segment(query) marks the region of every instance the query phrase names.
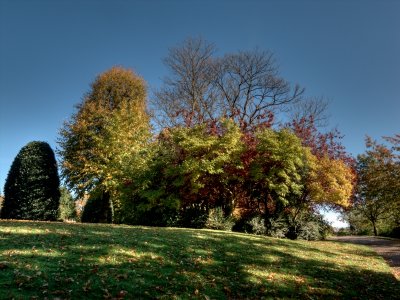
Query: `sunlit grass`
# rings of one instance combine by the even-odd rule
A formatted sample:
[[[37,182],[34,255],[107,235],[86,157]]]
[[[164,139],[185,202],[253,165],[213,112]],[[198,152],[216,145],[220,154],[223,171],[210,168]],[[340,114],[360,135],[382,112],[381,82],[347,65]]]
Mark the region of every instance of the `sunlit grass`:
[[[83,224],[71,224],[40,222],[0,221],[0,299],[113,299],[258,299],[262,298],[289,299],[396,299],[400,293],[400,284],[393,276],[390,269],[384,261],[367,247],[325,241],[319,242],[291,241],[229,232],[173,228],[160,228]]]

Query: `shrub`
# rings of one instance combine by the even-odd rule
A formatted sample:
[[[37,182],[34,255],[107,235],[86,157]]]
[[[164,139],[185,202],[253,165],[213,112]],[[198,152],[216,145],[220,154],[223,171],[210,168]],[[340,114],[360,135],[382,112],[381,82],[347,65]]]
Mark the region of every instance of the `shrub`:
[[[208,218],[206,222],[205,227],[211,229],[222,230],[231,231],[234,224],[233,218],[229,217],[225,217],[222,208],[218,207],[209,211]]]
[[[332,230],[331,226],[326,222],[320,214],[315,212],[309,211],[304,211],[295,221],[289,219],[291,218],[287,218],[288,226],[288,230],[286,233],[286,237],[292,239],[314,240],[318,240],[325,239]]]
[[[380,235],[383,236],[394,238],[400,238],[400,227],[393,227],[395,228],[391,228],[387,230],[381,232]]]
[[[248,223],[250,225],[251,229],[251,233],[253,233],[259,235],[265,235],[267,231],[265,226],[265,222],[263,218],[259,216],[256,216],[252,218]]]
[[[319,225],[317,222],[310,221],[303,224],[304,225],[300,228],[299,233],[297,238],[299,239],[306,240],[318,240],[322,239],[323,235],[322,237],[320,230]]]
[[[29,143],[21,149],[12,164],[6,180],[4,191],[5,197],[1,214],[1,218],[16,219],[45,220],[56,220],[58,216],[58,211],[60,195],[57,165],[53,151],[47,142],[34,141]]]
[[[278,219],[270,219],[269,221],[269,225],[266,230],[266,235],[273,237],[280,238],[286,238],[289,231],[289,226],[286,220],[281,217],[276,218]]]
[[[179,213],[179,218],[177,221],[177,226],[179,227],[190,228],[204,228],[208,218],[208,214],[206,210],[197,205],[193,205],[191,206],[181,210]]]
[[[92,223],[112,223],[112,210],[110,198],[109,194],[100,190],[96,190],[91,193],[87,202],[83,210],[81,218],[81,222]]]

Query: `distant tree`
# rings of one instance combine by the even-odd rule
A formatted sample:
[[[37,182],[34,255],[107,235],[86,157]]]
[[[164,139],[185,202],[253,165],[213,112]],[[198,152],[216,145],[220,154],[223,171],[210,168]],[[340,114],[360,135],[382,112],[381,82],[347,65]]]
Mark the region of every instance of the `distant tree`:
[[[57,169],[57,165],[53,151],[49,145],[45,142],[34,141],[29,143],[21,149],[13,162],[7,177],[4,190],[5,197],[1,214],[1,218],[18,219],[43,220],[56,220],[58,216],[58,209],[60,196],[59,185],[59,179]]]
[[[69,191],[65,187],[61,187],[60,190],[61,195],[60,199],[59,210],[59,219],[64,220],[62,221],[72,220],[76,220],[77,216],[75,201]]]
[[[158,114],[162,124],[168,126],[174,126],[180,124],[190,125],[197,124],[210,120],[215,121],[223,117],[231,118],[243,129],[250,128],[263,123],[269,123],[273,111],[280,110],[301,99],[304,90],[296,85],[293,89],[286,80],[279,76],[278,67],[271,52],[256,50],[227,54],[221,57],[215,57],[215,46],[202,39],[191,38],[184,41],[182,45],[171,49],[165,63],[171,74],[165,78],[163,87],[155,94],[153,105]]]
[[[382,220],[388,220],[392,219],[399,227],[400,223],[399,221],[400,195],[400,157],[396,152],[398,149],[397,139],[398,135],[393,138],[385,138],[394,145],[391,149],[387,145],[379,144],[368,137],[366,140],[367,151],[363,154],[359,155],[357,159],[357,172],[358,176],[357,189],[355,200],[355,210],[361,213],[372,225],[374,234],[378,236],[378,223]]]
[[[136,168],[142,167],[146,158],[145,146],[151,136],[150,131],[149,117],[146,111],[146,87],[144,81],[132,71],[118,67],[114,67],[98,76],[91,86],[91,90],[85,95],[82,103],[77,106],[78,111],[64,125],[60,132],[59,146],[61,147],[58,152],[62,161],[61,173],[69,188],[74,190],[79,197],[94,190],[98,193],[102,191],[103,195],[98,197],[101,201],[106,201],[105,206],[111,205],[113,213],[118,214],[113,217],[113,222],[118,222],[121,204],[117,195],[120,186],[129,178],[126,171],[134,172]]]

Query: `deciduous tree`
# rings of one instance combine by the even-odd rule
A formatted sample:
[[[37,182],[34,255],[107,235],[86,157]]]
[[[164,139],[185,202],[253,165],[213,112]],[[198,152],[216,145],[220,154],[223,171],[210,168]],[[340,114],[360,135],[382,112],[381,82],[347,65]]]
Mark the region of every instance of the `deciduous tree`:
[[[143,211],[148,211],[157,207],[176,210],[184,218],[194,213],[191,217],[198,218],[208,214],[209,209],[220,206],[228,215],[232,212],[236,200],[234,194],[235,181],[239,180],[234,171],[241,166],[240,156],[243,146],[239,127],[229,120],[225,120],[220,123],[211,125],[206,123],[190,127],[178,127],[164,130],[159,138],[158,149],[147,173],[147,187],[140,194],[142,200],[138,208]],[[185,226],[194,226],[195,220],[189,221]]]
[[[398,137],[396,136],[393,138],[387,138],[387,140],[393,143],[393,147],[391,148],[383,144],[379,144],[368,137],[366,140],[367,151],[363,154],[359,155],[357,159],[357,172],[358,176],[357,189],[355,200],[356,209],[363,214],[366,219],[370,221],[375,235],[379,234],[377,225],[379,221],[384,219],[388,220],[391,218],[397,219],[400,200],[399,194],[400,190],[399,182],[400,180],[400,163],[399,156],[396,152],[398,145],[396,142]]]
[[[169,54],[164,61],[171,74],[165,78],[163,87],[156,93],[153,101],[154,109],[158,112],[162,125],[173,126],[180,124],[190,125],[199,124],[205,121],[216,121],[224,117],[232,119],[244,130],[261,124],[270,122],[273,111],[280,110],[301,99],[304,90],[297,85],[292,88],[290,84],[279,75],[278,68],[272,53],[267,51],[254,50],[228,54],[217,58],[214,45],[204,40],[191,38],[186,40],[182,45],[171,49]]]
[[[150,131],[149,118],[146,111],[146,88],[144,80],[130,70],[119,67],[114,67],[98,76],[91,86],[91,90],[84,96],[83,102],[77,106],[77,111],[60,131],[59,144],[61,148],[58,152],[62,161],[62,175],[69,187],[77,192],[81,196],[86,192],[90,192],[95,189],[102,191],[103,195],[98,198],[107,202],[111,200],[112,209],[115,214],[114,221],[119,220],[120,206],[119,199],[116,194],[120,185],[127,179],[126,170],[127,166],[134,168],[140,168],[146,158],[146,151],[145,146],[150,137]]]

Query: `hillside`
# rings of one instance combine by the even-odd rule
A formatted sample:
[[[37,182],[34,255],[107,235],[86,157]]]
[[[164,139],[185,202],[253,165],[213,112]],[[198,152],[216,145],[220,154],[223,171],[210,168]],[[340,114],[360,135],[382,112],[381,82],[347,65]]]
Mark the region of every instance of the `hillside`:
[[[0,299],[89,299],[189,299],[233,299],[288,298],[311,299],[394,299],[400,295],[400,284],[393,276],[383,259],[365,247],[324,241],[320,242],[292,241],[229,232],[172,228],[158,228],[106,225],[10,221],[2,220],[0,226]]]

